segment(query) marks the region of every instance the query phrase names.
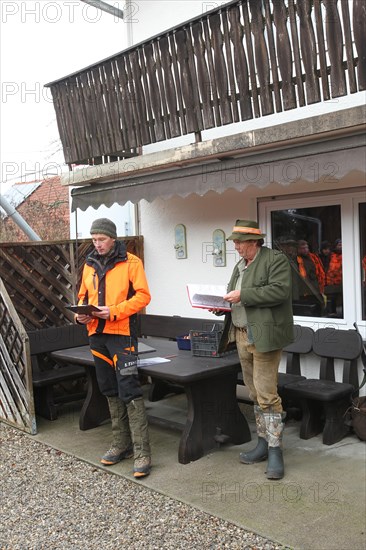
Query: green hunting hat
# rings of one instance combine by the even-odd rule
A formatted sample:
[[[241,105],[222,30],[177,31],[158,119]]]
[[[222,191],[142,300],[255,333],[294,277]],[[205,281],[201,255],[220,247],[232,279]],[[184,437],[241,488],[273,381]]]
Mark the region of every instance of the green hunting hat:
[[[117,238],[117,233],[116,226],[113,221],[107,218],[102,218],[94,220],[90,230],[90,234],[103,234],[115,239]]]
[[[243,220],[237,219],[235,225],[233,228],[232,233],[226,240],[238,240],[242,241],[263,239],[266,235],[259,229],[258,222],[250,220]]]

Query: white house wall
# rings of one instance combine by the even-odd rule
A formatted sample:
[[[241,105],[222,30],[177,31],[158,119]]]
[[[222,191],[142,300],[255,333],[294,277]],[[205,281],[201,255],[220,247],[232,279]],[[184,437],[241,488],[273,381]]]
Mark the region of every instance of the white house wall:
[[[304,193],[329,192],[331,196],[336,191],[356,187],[364,191],[364,178],[358,173],[352,173],[337,183],[327,183],[323,181],[312,184],[300,181],[287,187],[277,184],[273,184],[261,190],[253,186],[242,192],[228,190],[220,195],[212,191],[201,197],[194,195],[185,198],[175,198],[167,200],[157,199],[150,203],[141,200],[139,207],[140,233],[144,236],[145,266],[153,299],[147,309],[150,314],[178,315],[202,318],[212,318],[210,314],[198,309],[193,309],[189,303],[185,286],[188,283],[226,284],[229,280],[233,267],[238,259],[231,241],[227,242],[227,267],[214,267],[211,252],[212,234],[215,229],[223,229],[229,235],[236,219],[258,219],[257,199],[262,197],[281,196],[285,197]],[[188,259],[176,259],[174,245],[174,227],[181,223],[186,226]],[[298,206],[301,199],[296,198],[293,206]],[[265,220],[259,220],[263,226]]]

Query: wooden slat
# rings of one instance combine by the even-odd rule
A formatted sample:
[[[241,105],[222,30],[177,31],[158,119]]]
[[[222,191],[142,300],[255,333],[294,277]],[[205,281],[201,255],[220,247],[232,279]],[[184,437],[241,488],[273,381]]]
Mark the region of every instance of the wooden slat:
[[[297,9],[300,19],[300,35],[301,53],[302,61],[304,66],[305,80],[306,98],[307,104],[312,104],[320,101],[320,95],[319,84],[316,73],[317,67],[317,55],[315,35],[311,15],[312,6],[310,0],[305,0],[302,2],[298,2]]]
[[[85,111],[85,115],[87,131],[86,139],[87,141],[90,157],[93,158],[98,155],[101,149],[98,132],[97,131],[97,121],[95,107],[95,90],[90,84],[88,77],[88,73],[81,73],[79,80],[80,82],[80,92],[81,94],[83,107]],[[96,139],[92,139],[94,135]]]
[[[251,34],[251,29],[250,24],[249,13],[248,9],[247,2],[243,2],[242,6],[244,22],[244,32],[246,44],[249,66],[249,72],[251,87],[252,98],[254,110],[255,117],[260,117],[261,115],[259,103],[259,98],[257,86],[256,69]]]
[[[129,61],[128,70],[130,86],[134,88],[134,98],[135,116],[138,115],[135,121],[137,133],[139,136],[139,142],[143,145],[151,142],[147,118],[146,103],[145,96],[142,84],[142,76],[139,61],[138,51],[136,50],[129,53],[128,59]]]
[[[278,1],[273,3],[273,17],[276,28],[276,45],[279,68],[282,80],[282,97],[284,110],[292,109],[296,107],[296,100],[295,91],[293,83],[293,69],[292,71],[293,64],[291,47],[287,24],[288,18],[285,5],[283,0],[276,0]]]
[[[90,136],[91,134],[91,130],[88,123],[88,119],[87,114],[83,91],[83,85],[81,79],[79,75],[75,82],[76,86],[74,92],[79,106],[78,113],[79,111],[80,128],[81,132],[80,137],[80,142],[83,158],[89,158],[92,148]]]
[[[320,67],[321,85],[322,86],[323,98],[325,100],[330,100],[330,92],[326,57],[326,53],[323,24],[323,19],[321,5],[321,0],[314,0],[314,9],[316,25],[317,35],[318,51]]]
[[[179,113],[180,123],[182,130],[182,135],[187,134],[187,128],[184,111],[185,113],[184,103],[181,91],[182,87],[178,64],[177,47],[176,39],[175,38],[175,34],[169,34],[169,42],[171,50],[173,71],[176,84],[177,88],[177,93],[179,109]]]
[[[366,39],[365,35],[366,23],[366,7],[365,0],[353,0],[353,21],[354,35],[358,58],[357,66],[358,82],[358,89],[361,91],[366,89]]]
[[[192,81],[189,63],[189,55],[187,45],[187,40],[188,34],[182,29],[176,33],[175,37],[177,48],[177,58],[179,65],[182,96],[185,108],[184,113],[188,133],[197,131],[198,127],[195,114],[195,105],[193,97],[193,83]]]
[[[95,89],[95,98],[96,100],[95,107],[97,115],[98,125],[98,131],[100,134],[101,139],[103,148],[102,151],[106,152],[111,150],[111,145],[109,141],[109,134],[107,118],[103,98],[104,93],[101,79],[100,68],[96,68],[91,71],[91,76],[93,80]]]
[[[260,98],[262,115],[272,114],[274,112],[272,95],[270,85],[270,73],[268,51],[264,35],[264,24],[262,15],[261,4],[256,1],[258,0],[249,0],[252,19],[251,24],[251,28],[254,38],[255,60],[255,64],[260,86]]]
[[[173,66],[172,57],[169,50],[169,42],[167,36],[163,36],[157,45],[160,55],[158,56],[161,61],[161,68],[163,72],[162,77],[159,70],[159,76],[162,80],[160,85],[164,92],[164,97],[168,106],[168,112],[165,116],[167,117],[166,124],[169,128],[170,137],[176,137],[182,134],[181,132],[178,115],[177,97],[177,89],[172,70]]]
[[[106,107],[108,114],[108,122],[110,126],[110,136],[112,147],[108,152],[122,151],[124,147],[120,125],[120,118],[118,108],[117,94],[119,96],[119,91],[117,85],[112,63],[105,63],[105,79],[106,91],[105,95],[106,101]]]
[[[107,63],[101,66],[99,71],[101,92],[103,97],[103,106],[105,122],[106,131],[106,135],[108,146],[107,152],[110,152],[118,150],[113,129],[114,125],[113,121],[114,115],[113,111],[111,95],[113,92],[113,83],[109,81],[108,77],[110,70],[110,65],[111,64]]]
[[[323,0],[326,10],[326,32],[329,56],[331,69],[330,70],[331,85],[332,97],[339,97],[346,94],[346,83],[343,65],[343,37],[339,13],[337,4],[338,0]]]
[[[160,141],[167,138],[164,130],[160,92],[157,79],[157,69],[154,57],[153,47],[152,43],[144,45],[143,52],[145,57],[146,67],[146,90],[146,95],[148,111],[151,110],[151,120],[150,129],[155,141]]]
[[[357,84],[356,80],[355,67],[353,61],[353,57],[352,38],[350,18],[349,8],[349,4],[348,0],[341,0],[341,4],[343,24],[345,43],[346,58],[347,64],[349,87],[350,93],[355,93],[357,90]]]
[[[207,54],[209,74],[210,90],[210,95],[212,96],[212,100],[215,118],[215,126],[221,126],[222,124],[218,98],[216,93],[214,91],[217,87],[217,83],[215,67],[213,58],[213,54],[210,43],[210,32],[207,20],[203,20],[203,25],[204,39],[205,41]]]
[[[228,94],[229,83],[228,82],[228,71],[226,62],[223,53],[223,42],[221,28],[221,24],[220,13],[213,15],[209,19],[211,34],[211,40],[214,58],[214,62],[216,78],[216,87],[213,91],[214,94],[218,92],[218,100],[220,108],[221,118],[223,125],[233,122],[233,119],[230,106]]]
[[[234,62],[239,99],[241,120],[247,120],[253,118],[253,113],[251,103],[251,99],[249,87],[248,65],[243,43],[244,31],[240,21],[240,14],[238,6],[229,10],[230,30],[230,34],[234,50]]]
[[[268,46],[270,59],[272,79],[273,83],[273,92],[275,100],[276,112],[282,112],[282,103],[280,89],[278,72],[277,67],[277,60],[275,48],[273,28],[273,20],[269,4],[269,0],[264,0],[265,14],[265,24],[266,32],[268,39]]]
[[[160,51],[157,43],[153,43],[153,48],[155,53],[156,65],[156,70],[158,85],[160,92],[160,98],[162,106],[162,120],[161,120],[163,132],[163,139],[171,139],[172,135],[171,134],[169,122],[169,116],[168,105],[164,83],[163,76],[160,54]]]
[[[190,81],[192,84],[191,94],[193,103],[193,107],[195,118],[195,127],[194,132],[197,133],[201,130],[203,126],[203,122],[198,89],[198,85],[196,69],[194,57],[194,53],[191,30],[191,27],[187,27],[185,30],[185,39],[188,57],[188,65],[190,76]]]
[[[122,133],[124,137],[125,148],[137,146],[139,142],[136,133],[133,115],[133,102],[134,100],[128,88],[128,77],[126,69],[125,59],[124,56],[117,58],[116,62],[118,71],[118,77],[120,93],[120,104],[122,129]],[[125,108],[127,104],[128,108]]]
[[[206,47],[203,39],[201,22],[197,22],[192,27],[192,32],[194,39],[194,49],[197,66],[197,75],[198,83],[201,99],[203,118],[203,123],[204,129],[206,129],[214,127],[214,115],[212,107],[211,94],[212,85],[210,81],[210,77],[206,59]]]
[[[82,110],[82,106],[80,100],[78,89],[78,84],[77,77],[74,77],[69,80],[68,86],[68,90],[70,102],[70,110],[74,128],[74,132],[76,141],[76,145],[79,158],[84,159],[88,159],[88,152],[87,148],[85,144],[85,133],[86,131],[83,118]]]
[[[300,51],[298,33],[297,28],[297,24],[294,0],[288,0],[288,5],[291,33],[293,54],[295,70],[295,74],[297,90],[298,102],[299,106],[305,106],[305,99],[303,83],[303,75],[301,65]]]
[[[225,49],[225,56],[227,67],[229,81],[228,98],[229,102],[231,106],[232,117],[234,122],[239,122],[239,112],[237,102],[237,86],[234,71],[234,65],[232,57],[230,38],[230,34],[228,20],[228,15],[227,10],[223,10],[221,15],[223,28],[223,37]]]
[[[71,150],[71,137],[72,139],[71,128],[69,133],[68,130],[66,120],[66,115],[64,111],[63,103],[62,98],[62,93],[63,87],[56,85],[51,88],[51,92],[53,100],[55,110],[56,114],[56,120],[60,138],[64,154],[66,164],[69,164],[72,160],[73,156]]]

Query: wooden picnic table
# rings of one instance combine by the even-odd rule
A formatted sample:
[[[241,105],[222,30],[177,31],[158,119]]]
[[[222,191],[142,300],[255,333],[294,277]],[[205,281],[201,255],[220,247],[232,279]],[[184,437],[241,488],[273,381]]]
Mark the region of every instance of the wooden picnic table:
[[[178,459],[180,463],[185,464],[198,459],[211,450],[228,441],[234,444],[241,444],[251,440],[251,436],[248,424],[238,405],[236,394],[237,374],[240,369],[238,354],[234,353],[219,358],[192,356],[190,351],[178,349],[176,342],[160,338],[147,338],[143,341],[157,350],[154,354],[143,354],[144,359],[150,357],[170,357],[169,362],[138,366],[139,372],[155,379],[159,379],[180,385],[184,388],[188,402],[187,416],[179,444]],[[106,399],[100,394],[96,379],[93,357],[88,346],[84,346],[52,352],[51,355],[55,360],[87,366],[88,384],[88,393],[80,415],[80,429],[88,429],[98,425],[109,416]],[[169,426],[169,418],[165,423]]]

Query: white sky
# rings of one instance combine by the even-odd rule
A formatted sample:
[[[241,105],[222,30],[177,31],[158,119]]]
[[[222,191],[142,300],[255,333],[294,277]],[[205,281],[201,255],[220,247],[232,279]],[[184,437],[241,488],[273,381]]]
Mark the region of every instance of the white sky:
[[[27,180],[33,179],[32,172],[58,173],[66,169],[58,136],[55,114],[49,90],[44,88],[44,84],[55,80],[124,49],[127,43],[125,22],[79,1],[23,0],[2,0],[0,4],[1,92],[0,111],[1,121],[1,134],[0,151],[1,175],[0,192],[17,181],[22,181],[24,174],[28,175]],[[125,2],[112,2],[122,9]]]

